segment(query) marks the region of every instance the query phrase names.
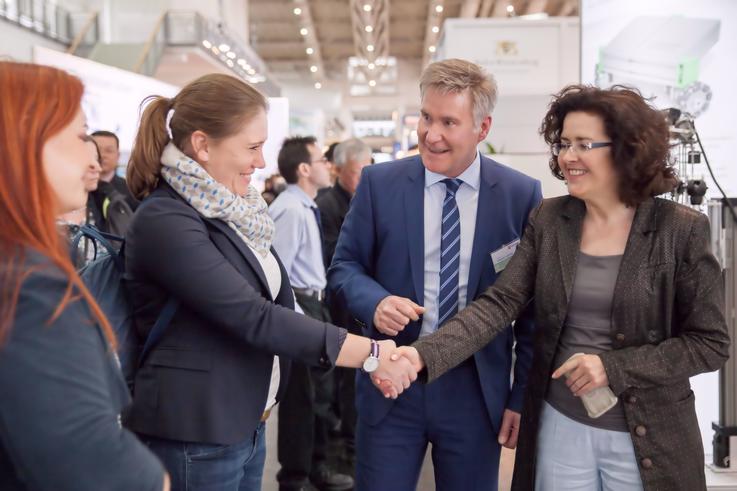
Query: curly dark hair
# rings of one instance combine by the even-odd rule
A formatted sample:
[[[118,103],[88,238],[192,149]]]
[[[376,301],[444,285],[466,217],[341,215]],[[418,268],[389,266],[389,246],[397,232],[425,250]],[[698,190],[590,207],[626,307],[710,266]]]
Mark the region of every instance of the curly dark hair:
[[[554,96],[540,128],[540,133],[548,145],[559,143],[565,117],[568,113],[579,111],[602,117],[606,133],[613,143],[611,147],[615,171],[619,177],[619,197],[627,206],[635,206],[650,197],[673,191],[678,181],[670,158],[668,125],[664,116],[644,99],[637,89],[619,85],[606,89],[585,85],[570,85]],[[551,152],[550,167],[553,175],[559,179],[565,180],[557,159]]]

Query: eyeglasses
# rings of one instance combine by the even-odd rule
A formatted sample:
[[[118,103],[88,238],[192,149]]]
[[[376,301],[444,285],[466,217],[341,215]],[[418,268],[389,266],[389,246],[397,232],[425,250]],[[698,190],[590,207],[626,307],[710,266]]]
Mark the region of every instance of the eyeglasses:
[[[318,163],[326,163],[328,162],[327,158],[323,157],[320,158],[312,161],[311,164]]]
[[[553,155],[558,156],[572,149],[579,155],[583,154],[593,149],[611,146],[613,142],[577,142],[573,143],[559,142],[551,145]]]

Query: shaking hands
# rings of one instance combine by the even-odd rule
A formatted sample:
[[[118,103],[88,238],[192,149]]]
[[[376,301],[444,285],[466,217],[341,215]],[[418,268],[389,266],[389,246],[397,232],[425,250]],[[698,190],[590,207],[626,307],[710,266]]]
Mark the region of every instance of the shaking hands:
[[[417,378],[417,373],[424,368],[424,363],[416,349],[410,346],[402,346],[397,348],[393,340],[378,341],[380,345],[379,368],[371,374],[371,379],[376,388],[381,391],[384,397],[395,399]]]

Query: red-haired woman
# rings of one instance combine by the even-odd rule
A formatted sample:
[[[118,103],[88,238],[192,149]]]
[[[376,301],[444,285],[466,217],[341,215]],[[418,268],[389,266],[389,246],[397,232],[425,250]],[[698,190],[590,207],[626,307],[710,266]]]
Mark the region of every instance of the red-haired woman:
[[[90,160],[90,151],[85,142],[85,120],[80,104],[83,92],[83,83],[63,71],[38,65],[0,62],[0,253],[0,477],[0,490],[168,490],[168,479],[156,457],[129,432],[121,427],[119,414],[130,399],[115,356],[115,339],[108,321],[74,270],[66,241],[54,222],[59,215],[81,208],[86,203],[85,176]]]

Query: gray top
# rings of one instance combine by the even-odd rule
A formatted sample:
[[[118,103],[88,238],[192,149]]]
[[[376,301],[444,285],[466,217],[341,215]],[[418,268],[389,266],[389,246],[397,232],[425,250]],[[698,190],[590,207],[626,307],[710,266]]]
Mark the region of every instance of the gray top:
[[[560,339],[552,369],[556,369],[575,353],[595,354],[612,350],[611,335],[611,313],[613,294],[622,256],[592,256],[580,252],[567,316]],[[565,383],[565,377],[555,380],[551,380],[546,399],[553,407],[566,416],[581,423],[603,429],[628,432],[621,400],[615,406],[597,419],[588,416],[581,400],[573,395]]]

